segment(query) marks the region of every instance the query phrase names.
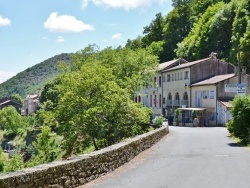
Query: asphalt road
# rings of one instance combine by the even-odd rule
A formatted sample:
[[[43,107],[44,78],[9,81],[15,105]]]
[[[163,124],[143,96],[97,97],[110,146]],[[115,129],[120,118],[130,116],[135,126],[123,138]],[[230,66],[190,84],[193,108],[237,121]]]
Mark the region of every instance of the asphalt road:
[[[154,146],[140,154],[128,163],[114,171],[86,185],[82,186],[88,188],[92,187],[103,188],[250,188],[250,149],[245,147],[239,147],[228,135],[227,129],[222,127],[206,128],[171,127],[170,128],[170,133]]]

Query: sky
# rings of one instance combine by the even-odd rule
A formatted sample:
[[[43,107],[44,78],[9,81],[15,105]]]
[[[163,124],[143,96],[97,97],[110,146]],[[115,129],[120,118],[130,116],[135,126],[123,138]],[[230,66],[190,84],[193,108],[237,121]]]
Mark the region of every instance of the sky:
[[[128,39],[134,39],[139,36],[143,36],[143,27],[149,25],[151,21],[155,19],[155,15],[160,12],[165,17],[168,12],[172,10],[172,0],[0,0],[0,83],[7,80],[16,74],[24,70],[49,58],[62,53],[73,53],[85,48],[90,44],[96,44],[99,48],[124,46]]]

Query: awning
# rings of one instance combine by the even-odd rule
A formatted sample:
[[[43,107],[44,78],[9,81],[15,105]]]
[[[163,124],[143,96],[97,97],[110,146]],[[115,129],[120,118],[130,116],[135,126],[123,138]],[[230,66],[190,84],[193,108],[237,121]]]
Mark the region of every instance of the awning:
[[[182,110],[193,111],[205,111],[206,110],[208,112],[214,112],[215,109],[213,108],[178,108],[178,110]]]
[[[203,111],[207,109],[205,108],[178,108],[178,110],[184,110],[197,111]]]

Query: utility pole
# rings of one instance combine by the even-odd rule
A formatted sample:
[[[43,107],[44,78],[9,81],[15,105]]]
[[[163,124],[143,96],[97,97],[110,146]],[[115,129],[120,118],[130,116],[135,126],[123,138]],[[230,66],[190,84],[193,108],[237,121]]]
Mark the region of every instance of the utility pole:
[[[241,82],[241,75],[240,62],[240,43],[238,46],[238,84],[242,83]]]

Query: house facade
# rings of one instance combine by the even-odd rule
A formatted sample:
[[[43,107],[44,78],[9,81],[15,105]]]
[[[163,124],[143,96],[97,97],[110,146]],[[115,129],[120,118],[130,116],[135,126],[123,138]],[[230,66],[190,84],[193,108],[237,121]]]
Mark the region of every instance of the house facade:
[[[37,95],[29,95],[25,98],[23,107],[24,111],[24,113],[23,111],[24,115],[30,115],[34,113],[35,113],[35,112],[39,107],[39,95],[35,94]]]
[[[245,83],[246,87],[246,93],[250,93],[249,87],[250,83],[250,75],[244,74],[245,70],[240,74],[237,73],[237,68],[232,64],[218,60],[213,52],[210,57],[192,62],[186,62],[175,64],[171,66],[167,66],[161,69],[154,78],[154,81],[158,83],[157,87],[145,87],[140,93],[140,100],[136,102],[141,102],[148,107],[152,107],[154,116],[161,115],[174,121],[175,112],[178,108],[181,113],[178,120],[183,124],[187,123],[191,124],[193,120],[199,113],[199,126],[215,126],[220,125],[225,126],[229,119],[231,118],[229,101],[233,100],[237,93],[233,92],[225,92],[225,84],[237,84],[240,76],[241,83]]]

